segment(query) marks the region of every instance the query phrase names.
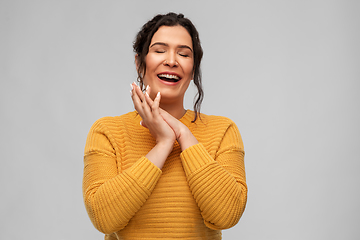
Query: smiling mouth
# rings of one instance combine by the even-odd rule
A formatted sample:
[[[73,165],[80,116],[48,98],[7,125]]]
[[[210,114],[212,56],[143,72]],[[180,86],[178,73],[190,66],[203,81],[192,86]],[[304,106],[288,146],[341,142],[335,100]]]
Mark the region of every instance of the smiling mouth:
[[[156,76],[159,76],[157,77],[164,81],[171,82],[178,82],[180,79],[180,77],[175,75],[167,74],[160,74]]]

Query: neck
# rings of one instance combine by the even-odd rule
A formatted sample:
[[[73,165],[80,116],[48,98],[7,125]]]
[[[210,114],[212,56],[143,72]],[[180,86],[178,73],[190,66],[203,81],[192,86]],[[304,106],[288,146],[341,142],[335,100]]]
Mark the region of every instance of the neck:
[[[181,119],[179,118],[183,117],[186,112],[186,111],[183,106],[183,105],[182,101],[181,103],[177,103],[165,104],[166,103],[160,104],[160,108],[161,108],[177,119]]]

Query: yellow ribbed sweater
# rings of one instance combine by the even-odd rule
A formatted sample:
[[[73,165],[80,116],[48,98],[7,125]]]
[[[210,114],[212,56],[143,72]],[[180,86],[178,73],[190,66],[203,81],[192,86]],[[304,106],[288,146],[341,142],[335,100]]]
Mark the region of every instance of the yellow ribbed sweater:
[[[100,231],[106,234],[104,239],[173,239],[177,238],[186,239],[221,239],[221,229],[226,229],[235,225],[239,220],[245,208],[247,197],[247,188],[245,177],[243,143],[239,132],[235,124],[229,118],[201,114],[201,118],[194,123],[191,122],[194,117],[194,112],[190,110],[179,120],[186,125],[197,139],[199,143],[181,152],[179,144],[175,142],[173,150],[161,170],[144,156],[155,146],[155,141],[148,130],[140,125],[141,118],[136,111],[121,116],[101,118],[93,124],[88,135],[85,148],[83,186],[83,193],[86,209],[93,224]]]

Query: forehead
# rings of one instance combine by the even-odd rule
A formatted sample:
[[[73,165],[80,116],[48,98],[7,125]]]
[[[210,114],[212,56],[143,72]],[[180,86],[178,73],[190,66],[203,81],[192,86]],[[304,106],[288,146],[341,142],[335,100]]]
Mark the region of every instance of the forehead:
[[[193,49],[192,43],[192,39],[190,35],[186,29],[183,27],[178,25],[176,26],[161,26],[155,33],[152,38],[150,45],[150,47],[153,43],[160,42],[168,44],[170,46],[186,45]]]

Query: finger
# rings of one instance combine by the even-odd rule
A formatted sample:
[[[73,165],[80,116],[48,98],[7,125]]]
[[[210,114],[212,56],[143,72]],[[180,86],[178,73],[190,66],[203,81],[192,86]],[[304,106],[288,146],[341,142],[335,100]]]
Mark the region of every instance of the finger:
[[[137,84],[134,81],[131,85],[132,91],[132,97],[134,105],[135,108],[140,115],[143,120],[148,119],[149,119],[149,115],[150,111],[149,106],[144,105],[143,103],[147,101],[144,101],[144,95]]]
[[[152,106],[154,101],[152,100],[150,96],[151,88],[149,85],[146,89],[145,94],[145,98],[149,106]]]
[[[139,94],[139,96],[142,102],[141,103],[142,110],[144,114],[144,117],[148,118],[146,119],[151,119],[152,117],[152,110],[146,99],[148,97],[146,92],[145,93],[145,94],[141,91],[139,87],[137,87],[136,90],[137,94]]]
[[[178,132],[179,126],[180,121],[164,110],[160,108],[160,114],[161,116],[168,125],[176,132]]]
[[[158,92],[151,106],[152,110],[154,113],[155,114],[160,115],[160,111],[159,104],[161,99],[161,95],[160,92]]]
[[[135,93],[139,98],[142,102],[143,99],[143,95],[144,95],[142,91],[139,86],[134,83],[132,85],[134,89]]]
[[[171,118],[175,118],[173,116],[166,111],[161,108],[159,108],[160,110],[160,115],[164,118],[168,119]]]
[[[137,95],[136,92],[134,83],[130,84],[131,89],[130,92],[131,97],[133,101],[135,108],[137,104],[140,100],[141,101]]]
[[[144,121],[142,119],[140,122],[140,125],[146,128],[148,128]]]
[[[141,90],[139,86],[134,82],[131,86],[133,87],[133,98],[135,99],[135,103],[136,103],[138,108],[141,108],[143,112],[149,108],[146,103],[145,99],[145,95],[144,94]]]

